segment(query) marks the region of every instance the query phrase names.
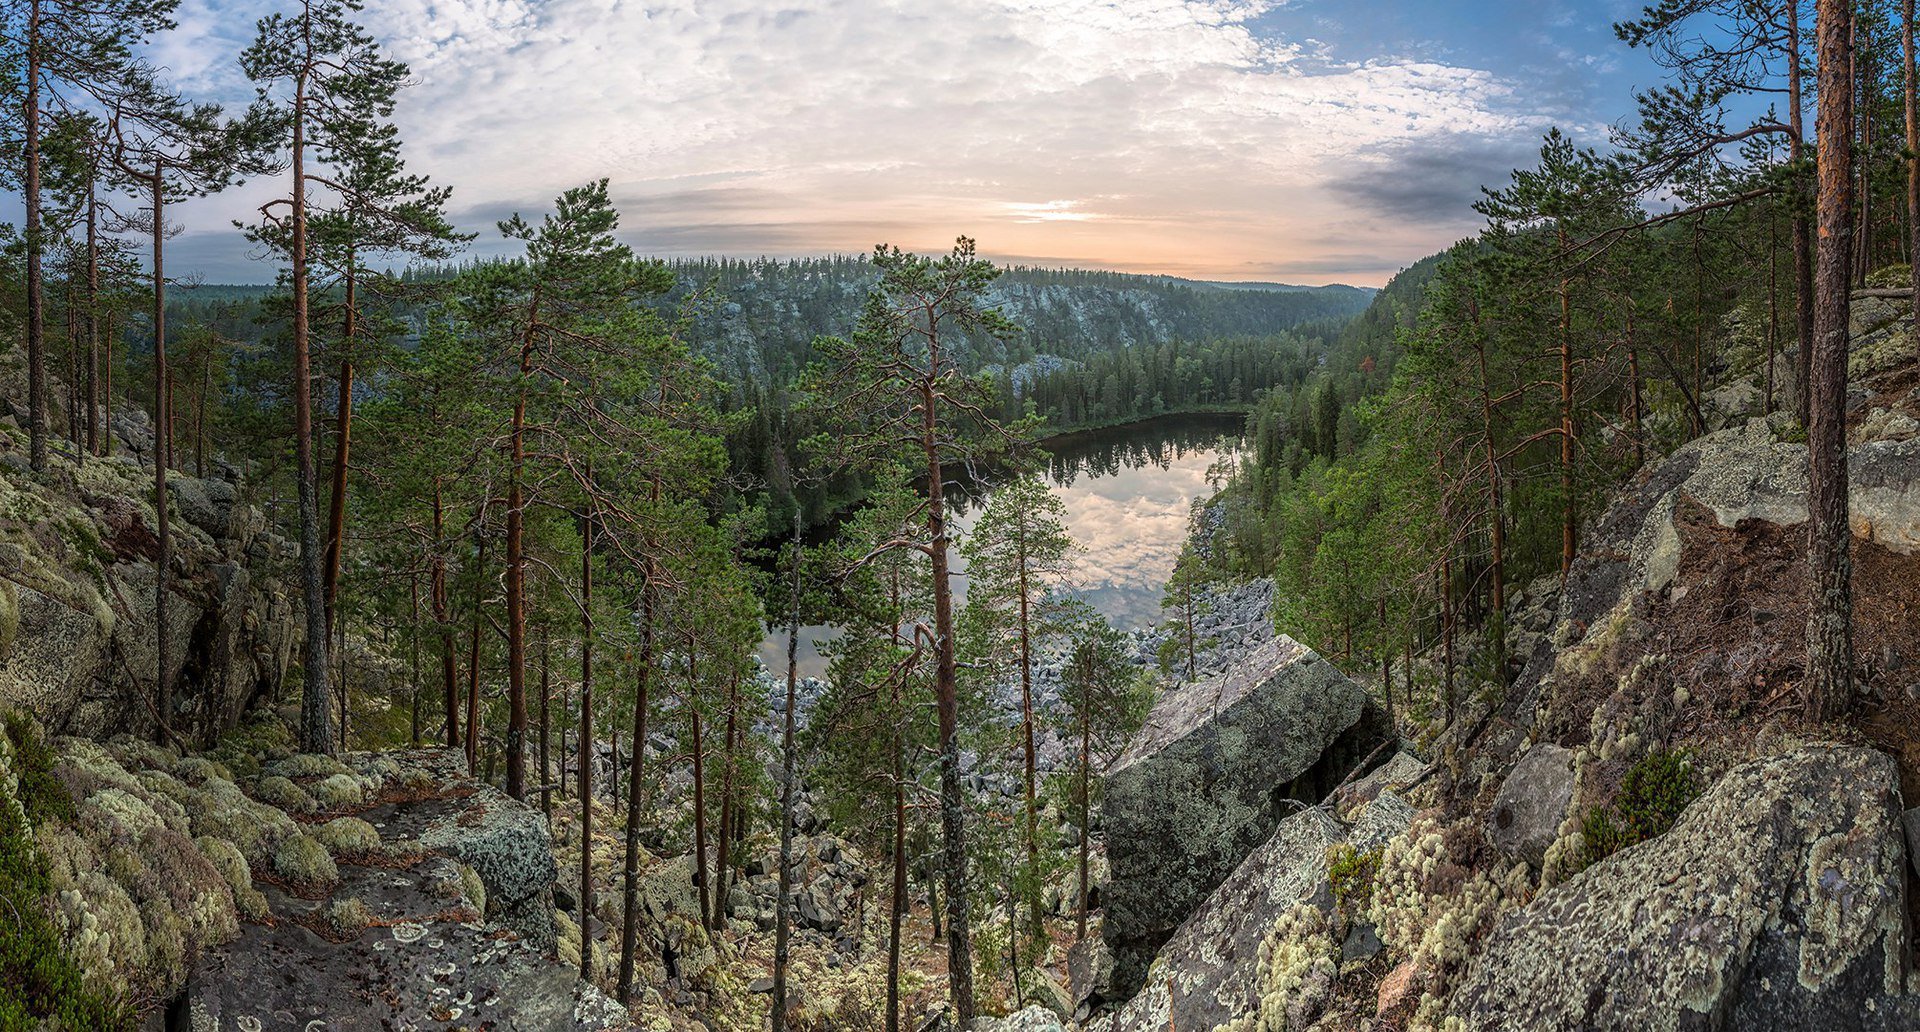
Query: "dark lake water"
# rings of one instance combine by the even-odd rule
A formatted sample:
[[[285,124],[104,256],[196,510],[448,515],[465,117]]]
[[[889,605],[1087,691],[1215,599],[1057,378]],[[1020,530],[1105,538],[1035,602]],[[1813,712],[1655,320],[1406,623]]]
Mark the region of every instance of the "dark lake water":
[[[1170,416],[1125,426],[1055,438],[1046,445],[1052,456],[1047,479],[1066,507],[1066,527],[1080,548],[1068,586],[1124,630],[1158,624],[1163,589],[1185,540],[1190,502],[1218,490],[1215,464],[1238,448],[1243,419],[1238,415]],[[803,627],[798,655],[803,676],[824,676],[826,666],[815,645],[833,634],[830,627]],[[969,532],[992,485],[983,485],[972,499],[955,499],[950,506],[951,524],[958,536]],[[760,653],[770,671],[785,672],[786,634],[780,629],[763,640]],[[956,578],[956,591],[964,593],[964,578]],[[964,572],[956,554],[956,572]]]

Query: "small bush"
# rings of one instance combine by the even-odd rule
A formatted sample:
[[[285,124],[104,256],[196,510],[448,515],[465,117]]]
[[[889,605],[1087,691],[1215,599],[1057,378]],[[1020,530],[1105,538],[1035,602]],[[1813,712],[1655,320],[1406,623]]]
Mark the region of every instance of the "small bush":
[[[1658,750],[1640,759],[1629,769],[1612,804],[1589,811],[1583,821],[1584,866],[1589,866],[1618,851],[1666,833],[1699,791],[1689,758],[1682,752]]]
[[[1355,912],[1364,911],[1370,902],[1383,851],[1380,846],[1363,853],[1347,843],[1332,848],[1329,865],[1329,879],[1336,905],[1347,910],[1350,903]]]

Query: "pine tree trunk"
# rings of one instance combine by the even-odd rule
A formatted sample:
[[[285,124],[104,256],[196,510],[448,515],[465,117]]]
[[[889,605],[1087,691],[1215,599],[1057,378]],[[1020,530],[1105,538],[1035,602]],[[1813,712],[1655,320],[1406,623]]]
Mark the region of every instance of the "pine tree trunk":
[[[87,419],[87,448],[90,455],[105,456],[103,438],[106,434],[101,411],[101,349],[99,292],[98,200],[93,174],[89,171],[86,224],[87,282],[86,322],[88,363],[86,382]]]
[[[465,749],[469,776],[477,773],[479,752],[479,683],[481,610],[484,599],[486,540],[483,536],[476,549],[475,576],[471,621],[466,709]]]
[[[293,106],[291,158],[292,198],[290,246],[296,463],[305,631],[301,749],[311,753],[332,754],[333,748],[326,695],[331,678],[314,451],[310,344],[306,183],[307,70],[297,76]],[[309,56],[314,48],[310,12],[304,16],[302,45]]]
[[[703,729],[697,698],[697,670],[694,659],[695,643],[688,637],[688,703],[690,720],[695,856],[694,882],[698,893],[702,927],[713,928],[714,913],[708,876],[708,822],[706,817],[703,748]]]
[[[43,271],[44,231],[42,213],[41,182],[41,0],[29,0],[25,51],[24,168],[22,187],[25,212],[26,272],[26,337],[28,364],[28,402],[31,470],[44,473],[48,460],[45,366]]]
[[[785,1032],[786,1026],[788,964],[790,960],[793,808],[793,790],[796,777],[794,747],[794,713],[797,697],[797,640],[799,627],[803,563],[802,554],[802,514],[796,497],[791,541],[792,555],[792,574],[788,628],[785,702],[782,726],[782,769],[780,785],[780,822],[775,946],[774,951],[771,1020],[772,1032]]]
[[[1024,814],[1023,831],[1025,866],[1023,891],[1027,897],[1030,925],[1035,935],[1043,933],[1044,927],[1038,883],[1039,877],[1036,788],[1037,766],[1032,688],[1032,652],[1030,614],[1030,586],[1026,537],[1028,512],[1018,513],[1015,526],[1016,558],[1018,565],[1018,613],[1020,645],[1024,779]]]
[[[1915,0],[1902,0],[1903,95],[1908,158],[1907,180],[1908,252],[1912,292],[1910,318],[1913,333],[1920,334],[1920,97],[1920,84],[1916,81]]]
[[[723,761],[720,815],[714,861],[714,892],[715,906],[710,929],[717,932],[725,930],[731,859],[734,844],[733,825],[736,818],[736,756],[739,701],[739,675],[737,671],[730,678],[727,700],[726,720],[723,735]]]
[[[525,573],[523,497],[527,387],[533,368],[535,329],[540,303],[536,295],[522,336],[519,357],[519,388],[516,395],[511,424],[509,482],[506,522],[506,592],[508,655],[508,695],[509,717],[505,746],[507,754],[507,793],[515,799],[525,799],[525,765],[524,744],[527,722],[525,695]]]
[[[460,747],[461,741],[454,634],[452,630],[445,555],[443,551],[444,531],[444,510],[441,484],[436,477],[433,487],[431,583],[430,588],[433,616],[439,630],[443,691],[445,746],[450,749]]]
[[[592,542],[594,517],[589,499],[589,509],[579,517],[582,546],[580,620],[581,626],[580,715],[577,740],[578,782],[577,793],[581,810],[581,852],[579,925],[581,929],[581,978],[591,981],[592,927],[594,908],[592,870],[593,766],[593,711],[592,670],[594,622],[592,608]]]
[[[1558,326],[1560,374],[1560,480],[1562,495],[1562,544],[1560,562],[1560,578],[1563,586],[1569,575],[1576,551],[1577,513],[1574,492],[1574,403],[1570,288],[1569,282],[1563,275],[1558,284],[1559,322]],[[1559,253],[1566,253],[1569,244],[1565,230],[1559,232]]]
[[[351,425],[355,369],[352,359],[352,350],[357,332],[356,317],[356,284],[351,269],[353,259],[350,253],[347,259],[349,270],[344,279],[344,298],[345,306],[343,351],[337,381],[335,448],[331,482],[329,522],[324,573],[324,591],[329,622],[334,618],[343,557],[347,491],[351,444]]]
[[[154,227],[152,237],[152,267],[154,354],[154,482],[157,540],[155,599],[156,651],[156,698],[159,741],[164,745],[171,736],[175,704],[173,696],[169,651],[169,581],[171,556],[170,507],[167,472],[171,457],[171,387],[166,348],[164,242],[164,167],[156,162],[150,183]],[[44,449],[44,441],[36,436],[36,446]]]
[[[647,708],[653,661],[655,618],[654,608],[655,572],[649,567],[644,577],[641,592],[640,638],[630,750],[633,756],[628,770],[627,812],[625,826],[625,877],[621,961],[616,997],[623,1002],[630,1000],[637,944],[639,841],[643,760],[647,737]]]
[[[1849,522],[1845,414],[1848,351],[1849,261],[1853,231],[1851,123],[1853,98],[1852,7],[1850,0],[1818,0],[1817,9],[1819,72],[1817,140],[1819,148],[1819,237],[1816,327],[1809,408],[1808,444],[1810,453],[1809,546],[1812,594],[1808,627],[1807,684],[1808,715],[1814,720],[1832,720],[1844,714],[1852,702],[1852,668],[1850,564],[1851,531]]]
[[[1796,189],[1792,235],[1794,275],[1796,288],[1796,321],[1798,342],[1793,387],[1793,409],[1802,427],[1809,425],[1808,402],[1811,384],[1811,357],[1814,343],[1813,226],[1808,214],[1805,195]],[[1803,124],[1804,92],[1801,58],[1800,6],[1798,2],[1785,4],[1788,25],[1790,58],[1788,68],[1790,138],[1789,143],[1790,158],[1797,166],[1807,158]]]
[[[542,800],[542,809],[551,819],[552,801],[550,754],[551,739],[550,720],[551,679],[551,657],[546,625],[543,621],[540,625],[540,654],[541,672],[538,714],[539,728],[539,742],[538,749],[539,767],[538,778]]]
[[[946,882],[949,988],[958,1023],[962,1028],[969,1027],[975,1015],[975,1007],[966,878],[965,802],[959,768],[957,670],[948,549],[949,540],[944,511],[942,458],[939,449],[935,379],[927,378],[920,389],[923,420],[921,441],[928,477],[927,523],[931,556],[936,648],[936,697],[940,751],[940,803],[943,837],[943,872]],[[931,365],[939,369],[937,352]]]
[[[1077,940],[1086,939],[1090,902],[1089,868],[1090,864],[1091,714],[1089,709],[1091,692],[1090,675],[1084,671],[1079,720],[1080,724],[1078,805],[1079,813]]]

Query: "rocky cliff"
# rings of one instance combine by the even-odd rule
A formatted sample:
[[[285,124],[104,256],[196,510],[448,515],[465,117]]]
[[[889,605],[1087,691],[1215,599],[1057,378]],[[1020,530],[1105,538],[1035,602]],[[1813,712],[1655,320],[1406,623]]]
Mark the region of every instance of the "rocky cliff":
[[[157,516],[152,504],[151,429],[138,411],[114,418],[110,457],[87,456],[66,446],[44,474],[27,470],[25,436],[14,413],[0,419],[0,703],[31,712],[54,733],[102,738],[124,732],[151,735],[156,724],[157,644],[156,598]],[[187,741],[204,743],[235,724],[251,705],[277,691],[292,660],[297,622],[282,577],[289,551],[245,497],[237,471],[225,467],[204,480],[176,473],[169,477],[173,513],[166,651],[175,694],[169,722]]]

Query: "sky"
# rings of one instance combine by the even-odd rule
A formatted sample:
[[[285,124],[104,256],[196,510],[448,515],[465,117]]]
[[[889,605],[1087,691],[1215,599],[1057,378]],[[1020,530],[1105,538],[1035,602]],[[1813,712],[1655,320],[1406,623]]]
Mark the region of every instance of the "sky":
[[[1658,71],[1614,39],[1610,23],[1638,8],[1625,0],[621,0],[369,0],[362,20],[413,73],[397,112],[411,167],[452,188],[455,221],[481,234],[475,253],[500,252],[494,221],[516,211],[539,214],[563,188],[605,176],[624,214],[622,237],[646,255],[793,256],[867,251],[880,242],[938,251],[964,233],[996,260],[1221,279],[1381,285],[1399,269],[1477,230],[1477,188],[1532,160],[1543,131],[1555,124],[1598,144]],[[235,59],[272,0],[183,0],[178,30],[159,42],[153,57],[190,96],[236,102],[251,98]],[[209,282],[260,282],[273,276],[230,227],[274,194],[276,183],[258,182],[175,210],[185,231],[170,244],[169,265]]]

